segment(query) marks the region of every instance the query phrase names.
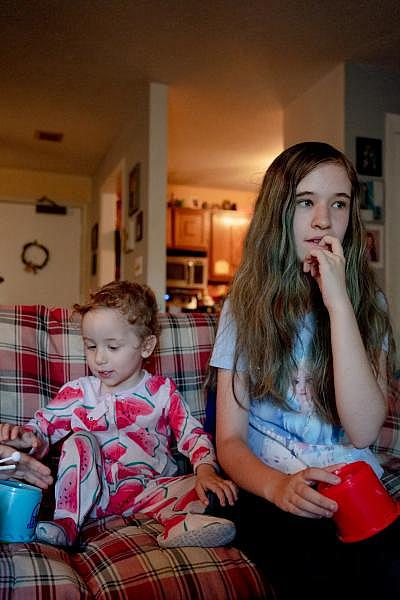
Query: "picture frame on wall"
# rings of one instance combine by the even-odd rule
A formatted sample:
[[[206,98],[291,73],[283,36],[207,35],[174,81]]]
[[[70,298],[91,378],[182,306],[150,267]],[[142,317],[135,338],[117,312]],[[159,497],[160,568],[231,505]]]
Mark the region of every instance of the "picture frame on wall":
[[[124,250],[126,254],[130,253],[135,249],[136,223],[134,218],[130,218],[124,231]]]
[[[131,216],[138,211],[140,204],[140,163],[137,163],[132,169],[129,174],[128,189],[128,215]]]
[[[366,224],[367,240],[367,249],[369,256],[369,261],[370,265],[374,268],[379,269],[384,267],[384,229],[383,225],[373,224]]]
[[[143,237],[143,211],[141,211],[137,214],[136,219],[136,234],[135,238],[136,242],[142,241]]]
[[[97,274],[97,253],[93,253],[91,257],[91,275],[94,276]]]
[[[91,249],[93,252],[97,251],[98,247],[99,226],[99,225],[100,224],[96,223],[92,226],[91,233]]]
[[[384,185],[382,180],[360,180],[360,210],[362,219],[366,222],[371,221],[379,221],[383,222],[384,218]]]
[[[356,137],[356,169],[358,174],[375,177],[382,177],[382,140],[373,138]]]

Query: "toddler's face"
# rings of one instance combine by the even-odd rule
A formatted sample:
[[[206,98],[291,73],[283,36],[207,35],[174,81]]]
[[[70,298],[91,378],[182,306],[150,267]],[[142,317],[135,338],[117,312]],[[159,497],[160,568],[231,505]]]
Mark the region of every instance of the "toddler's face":
[[[91,372],[102,381],[101,389],[102,393],[120,391],[130,388],[138,382],[141,376],[142,361],[151,354],[154,349],[156,341],[155,336],[151,336],[143,341],[137,336],[135,326],[128,323],[125,316],[115,309],[104,307],[91,310],[84,315],[82,322],[82,333],[87,361]]]

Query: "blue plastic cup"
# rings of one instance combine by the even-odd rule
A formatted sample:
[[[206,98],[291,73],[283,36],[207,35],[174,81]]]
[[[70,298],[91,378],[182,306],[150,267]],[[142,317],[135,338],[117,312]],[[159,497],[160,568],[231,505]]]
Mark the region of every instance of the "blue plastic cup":
[[[34,539],[36,524],[42,496],[42,490],[32,485],[17,481],[11,480],[2,480],[0,483],[0,541],[5,542],[29,542]]]

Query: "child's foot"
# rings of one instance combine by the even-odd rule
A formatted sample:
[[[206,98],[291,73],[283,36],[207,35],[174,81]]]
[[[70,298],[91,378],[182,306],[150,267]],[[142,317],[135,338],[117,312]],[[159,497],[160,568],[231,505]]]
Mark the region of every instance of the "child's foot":
[[[206,547],[222,546],[229,543],[234,539],[236,532],[234,523],[226,519],[218,518],[206,515],[194,514],[189,514],[173,526],[166,524],[165,531],[157,537],[159,545],[166,548],[171,547],[189,546]]]
[[[78,533],[77,527],[73,519],[67,517],[63,519],[57,519],[53,521],[38,521],[35,532],[35,541],[47,543],[52,545],[69,547],[74,545],[77,539]]]

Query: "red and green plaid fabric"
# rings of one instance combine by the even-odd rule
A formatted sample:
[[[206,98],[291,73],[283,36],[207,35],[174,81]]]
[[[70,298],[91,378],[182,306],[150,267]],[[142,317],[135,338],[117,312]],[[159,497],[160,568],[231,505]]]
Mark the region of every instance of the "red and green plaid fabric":
[[[5,544],[0,547],[0,599],[5,600],[126,600],[130,599],[147,600],[219,600],[248,600],[258,598],[274,598],[272,590],[262,584],[257,571],[244,555],[231,546],[219,548],[186,548],[161,549],[155,539],[162,529],[156,522],[143,515],[138,515],[134,518],[111,517],[86,524],[82,532],[82,549],[74,552],[39,543],[21,544]]]
[[[79,324],[72,319],[67,309],[36,306],[0,306],[0,414],[2,419],[10,422],[23,423],[30,419],[36,409],[47,404],[65,382],[87,374]],[[177,315],[160,314],[162,331],[159,346],[145,365],[148,370],[172,378],[188,403],[194,416],[203,421],[205,412],[205,401],[204,382],[211,350],[214,342],[216,322],[216,316],[198,313]]]
[[[87,374],[81,337],[78,323],[71,322],[68,310],[60,308],[51,309],[44,306],[0,306],[0,415],[2,420],[21,424],[29,420],[37,408],[44,406],[54,397],[61,385],[67,381]]]
[[[185,548],[161,549],[155,540],[161,526],[142,514],[130,519],[115,517],[88,523],[82,533],[83,545],[79,551],[71,552],[43,544],[0,544],[0,600],[82,600],[95,598],[99,600],[151,599],[192,600],[241,600],[274,597],[268,585],[262,583],[254,567],[247,558],[232,546],[221,548]],[[23,423],[27,421],[38,407],[47,404],[63,383],[87,373],[78,323],[71,321],[69,310],[42,306],[0,306],[0,421]],[[204,385],[210,353],[214,342],[216,323],[215,315],[188,313],[179,315],[161,314],[162,333],[159,346],[146,367],[150,372],[159,372],[174,379],[196,417],[204,421],[206,396]],[[374,448],[380,456],[385,468],[384,482],[393,494],[400,495],[400,384],[398,380],[392,382],[389,392],[390,412]]]
[[[161,528],[156,522],[141,514],[131,519],[114,518],[89,523],[82,532],[83,544],[79,551],[70,552],[44,544],[0,544],[0,600],[73,600],[95,598],[99,600],[154,599],[177,600],[241,600],[273,597],[273,592],[261,580],[253,564],[234,547],[161,549],[155,540]],[[0,421],[25,423],[38,407],[47,404],[64,382],[87,373],[78,324],[70,320],[70,313],[65,309],[40,306],[0,306]],[[149,371],[158,372],[173,378],[197,418],[205,419],[205,398],[204,381],[215,334],[216,320],[213,315],[203,314],[164,315],[161,319],[162,332],[159,346],[147,367]]]

